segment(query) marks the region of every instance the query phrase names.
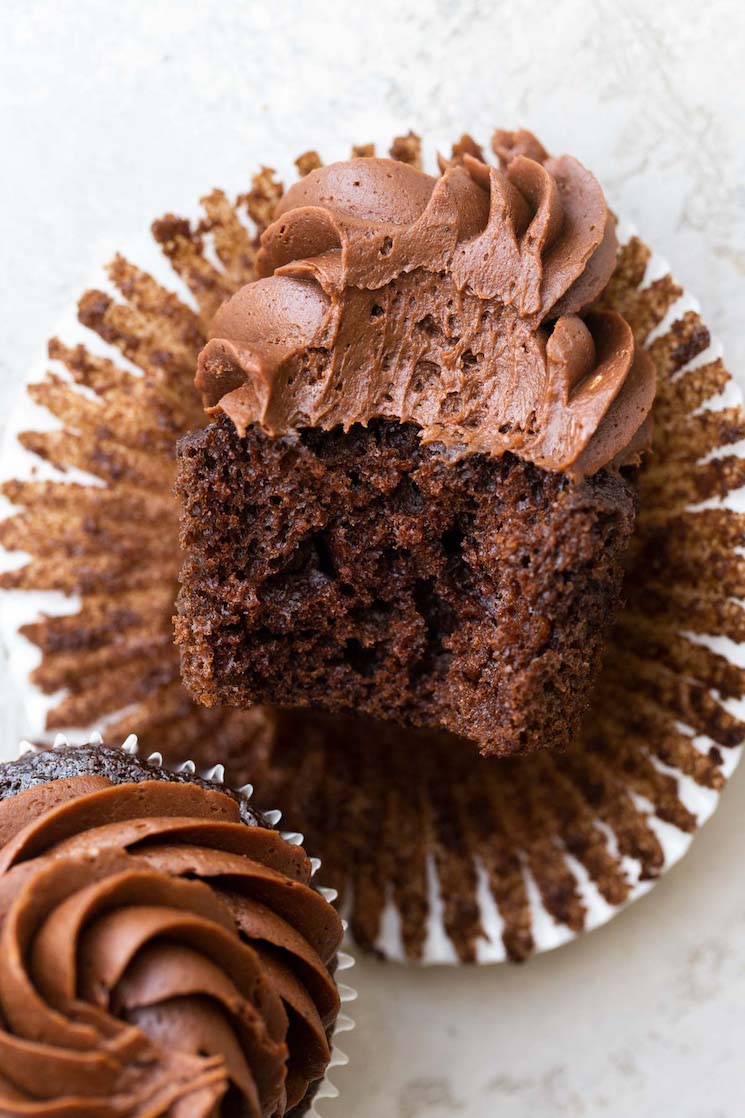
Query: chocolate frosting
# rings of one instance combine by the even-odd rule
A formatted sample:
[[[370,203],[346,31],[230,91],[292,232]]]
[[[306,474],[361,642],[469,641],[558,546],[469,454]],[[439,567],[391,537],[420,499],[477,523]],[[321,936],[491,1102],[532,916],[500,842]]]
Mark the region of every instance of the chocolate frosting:
[[[338,995],[329,968],[340,942],[341,924],[332,907],[309,886],[310,864],[303,850],[284,841],[276,831],[242,823],[238,802],[220,791],[193,784],[158,781],[114,784],[106,777],[91,775],[45,782],[2,801],[0,810],[0,1111],[4,1115],[107,1118],[217,1118],[238,1113],[260,1118],[283,1115],[305,1097],[310,1083],[323,1075],[329,1059],[327,1034],[338,1012]]]
[[[454,457],[470,451],[498,456],[508,451],[548,469],[586,475],[607,464],[635,461],[655,391],[654,367],[622,317],[614,312],[585,313],[612,276],[617,252],[615,224],[596,178],[572,157],[550,158],[530,133],[496,133],[493,144],[500,166],[487,165],[475,143],[464,136],[437,178],[392,159],[358,158],[314,170],[287,190],[262,238],[257,281],[245,286],[222,306],[214,320],[212,337],[200,355],[196,383],[209,413],[225,412],[241,432],[258,423],[271,435],[292,434],[305,427],[348,427],[380,416],[417,423],[424,441],[442,443]]]

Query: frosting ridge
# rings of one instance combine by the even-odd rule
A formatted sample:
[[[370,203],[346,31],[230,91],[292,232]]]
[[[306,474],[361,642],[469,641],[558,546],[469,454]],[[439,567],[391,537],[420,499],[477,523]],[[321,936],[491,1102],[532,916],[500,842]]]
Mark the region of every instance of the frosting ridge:
[[[349,428],[378,416],[417,423],[425,442],[440,442],[453,453],[482,452],[497,456],[510,451],[545,468],[585,475],[622,456],[647,417],[655,392],[653,367],[618,314],[585,314],[613,274],[617,247],[614,222],[596,179],[572,157],[550,158],[530,133],[496,133],[493,144],[500,166],[486,164],[476,144],[463,138],[437,178],[392,159],[360,158],[315,169],[288,189],[262,239],[258,262],[259,280],[244,287],[217,311],[210,340],[200,355],[196,381],[208,410],[228,414],[241,434],[255,422],[273,435],[290,434],[306,426]]]

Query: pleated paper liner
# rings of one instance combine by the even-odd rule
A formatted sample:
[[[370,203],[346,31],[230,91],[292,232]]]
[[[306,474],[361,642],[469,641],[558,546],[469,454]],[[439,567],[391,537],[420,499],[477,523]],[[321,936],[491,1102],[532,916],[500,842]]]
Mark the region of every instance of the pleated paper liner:
[[[107,287],[85,293],[79,305],[83,344],[50,343],[54,370],[30,384],[33,412],[22,409],[5,452],[3,475],[11,514],[0,526],[0,541],[10,552],[3,629],[33,732],[87,727],[103,718],[109,738],[136,728],[145,748],[227,764],[231,784],[250,780],[302,830],[323,861],[323,884],[337,888],[358,944],[388,956],[416,961],[493,961],[524,958],[597,926],[646,890],[682,853],[715,806],[739,755],[743,724],[745,614],[743,608],[745,513],[737,491],[745,482],[745,463],[735,444],[745,436],[741,398],[697,310],[637,236],[626,236],[605,303],[623,312],[655,360],[659,375],[654,444],[639,477],[641,516],[629,560],[625,608],[611,637],[586,734],[569,753],[486,763],[466,743],[355,722],[266,711],[208,710],[194,706],[181,685],[171,625],[178,568],[177,511],[171,493],[177,437],[204,421],[192,387],[195,360],[215,309],[224,297],[253,276],[257,232],[265,226],[280,188],[265,170],[235,205],[217,190],[207,197],[199,223],[168,217],[152,228],[173,272],[160,281],[119,255],[110,267]],[[411,135],[394,143],[395,156],[417,162],[419,145]],[[317,163],[312,152],[298,162],[302,174]],[[183,298],[168,290],[173,283],[189,288]]]
[[[292,1110],[292,1115],[305,1115],[309,1118],[322,1118],[323,1100],[339,1097],[339,1091],[332,1081],[333,1069],[348,1064],[348,1057],[338,1046],[338,1037],[354,1028],[354,1021],[343,1009],[358,996],[356,991],[346,983],[339,980],[339,976],[354,966],[354,958],[345,951],[339,951],[336,958],[335,977],[342,1009],[337,1018],[333,1029],[331,1056],[324,1078],[312,1086],[305,1099]],[[160,751],[146,752],[136,734],[131,733],[122,742],[120,748],[131,757],[137,757],[158,768],[163,767],[163,757]],[[205,769],[200,769],[198,775],[217,786],[223,784],[225,779],[224,768],[220,763]],[[39,752],[40,746],[25,739],[4,761],[31,752]],[[304,837],[300,832],[282,831],[281,837],[294,845],[303,845]],[[197,765],[190,759],[171,766],[176,771],[197,773]],[[103,745],[103,737],[94,730],[91,734],[79,736],[79,740],[94,745]],[[64,750],[71,744],[63,733],[57,733],[52,744],[55,750]],[[274,809],[264,811],[270,824],[276,826],[282,818],[282,810]],[[249,784],[235,789],[246,801],[254,798],[254,787]],[[321,867],[319,859],[311,859],[313,884],[316,885]],[[316,887],[329,900],[334,901],[326,887]]]

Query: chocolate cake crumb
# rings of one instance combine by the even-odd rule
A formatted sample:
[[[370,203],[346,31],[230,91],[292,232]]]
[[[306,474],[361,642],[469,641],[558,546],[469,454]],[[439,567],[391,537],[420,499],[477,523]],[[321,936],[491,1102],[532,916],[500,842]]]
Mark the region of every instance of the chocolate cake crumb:
[[[422,445],[417,426],[380,419],[344,432],[307,429],[298,437],[271,438],[254,426],[243,439],[224,416],[181,442],[178,489],[183,504],[182,543],[186,551],[176,625],[184,679],[193,696],[207,706],[222,704],[245,708],[257,703],[363,714],[412,726],[450,731],[476,741],[484,754],[501,755],[567,746],[577,733],[599,663],[603,635],[619,604],[623,552],[633,529],[635,500],[629,481],[606,469],[580,483],[515,458],[472,454],[455,461],[437,445]]]

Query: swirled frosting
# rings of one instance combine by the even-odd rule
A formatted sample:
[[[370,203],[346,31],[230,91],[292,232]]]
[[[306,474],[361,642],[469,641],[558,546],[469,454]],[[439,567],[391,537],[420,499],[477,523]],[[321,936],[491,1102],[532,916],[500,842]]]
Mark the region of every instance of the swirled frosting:
[[[303,850],[284,841],[276,831],[242,822],[237,801],[220,791],[193,784],[153,780],[116,784],[103,775],[81,775],[40,783],[0,802],[0,1114],[81,1118],[220,1118],[227,1115],[282,1116],[304,1098],[311,1083],[323,1075],[329,1058],[327,1034],[338,1012],[338,995],[328,968],[340,941],[340,923],[332,907],[309,886],[310,864]]]
[[[476,451],[498,456],[508,451],[548,469],[586,475],[611,462],[634,461],[655,391],[653,364],[636,346],[629,326],[617,312],[586,313],[613,273],[617,248],[614,221],[596,178],[572,157],[550,158],[530,133],[496,133],[493,144],[500,166],[487,165],[475,144],[464,136],[438,178],[390,158],[358,158],[314,170],[287,190],[263,236],[259,260],[260,279],[242,288],[216,314],[211,338],[200,356],[196,381],[208,412],[225,412],[242,435],[254,423],[273,435],[291,434],[305,427],[344,428],[382,416],[418,424],[423,441],[441,443],[455,455]]]

